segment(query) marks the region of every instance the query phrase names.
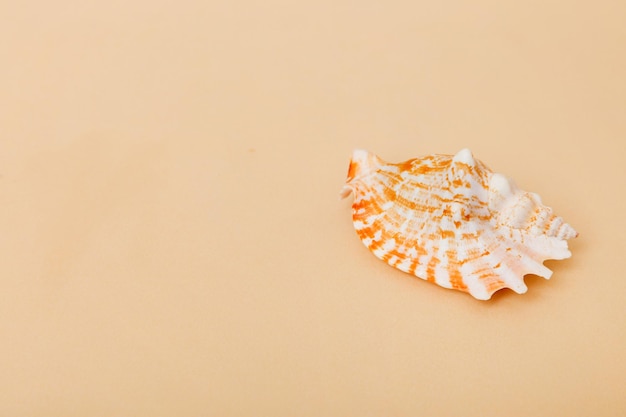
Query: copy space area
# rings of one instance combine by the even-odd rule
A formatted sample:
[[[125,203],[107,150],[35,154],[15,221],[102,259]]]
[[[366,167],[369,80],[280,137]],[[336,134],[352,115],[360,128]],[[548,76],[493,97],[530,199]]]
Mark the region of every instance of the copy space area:
[[[302,416],[615,416],[626,414],[625,232],[626,84],[626,3],[617,1],[429,1],[139,0],[123,1],[33,0],[0,5],[0,415],[17,417]],[[572,259],[545,262],[555,272],[550,280],[528,275],[526,295],[503,289],[488,302],[411,277],[376,259],[360,242],[351,223],[351,199],[338,200],[354,148],[366,149],[393,163],[433,153],[453,154],[466,147],[495,171],[511,177],[522,188],[536,193],[581,234],[570,242]]]

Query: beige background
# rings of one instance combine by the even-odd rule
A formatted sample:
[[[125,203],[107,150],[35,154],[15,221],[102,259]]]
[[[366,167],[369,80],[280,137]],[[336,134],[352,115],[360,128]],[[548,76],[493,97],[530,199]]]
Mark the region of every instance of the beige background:
[[[626,4],[622,1],[346,1],[46,1],[2,2],[0,16],[0,416],[626,416],[626,316],[624,159],[626,155]],[[513,177],[522,187],[536,192],[582,234],[572,245],[573,259],[546,263],[556,272],[550,281],[528,276],[529,292],[522,296],[504,290],[487,303],[413,279],[375,259],[357,239],[350,220],[350,200],[337,200],[354,147],[367,148],[394,162],[429,153],[453,153],[466,146],[495,170]]]

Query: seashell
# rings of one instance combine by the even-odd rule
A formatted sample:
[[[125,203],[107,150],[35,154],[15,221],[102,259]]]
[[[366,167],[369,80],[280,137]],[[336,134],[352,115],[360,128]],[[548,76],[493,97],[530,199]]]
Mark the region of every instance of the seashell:
[[[354,192],[354,201],[352,206],[354,227],[361,240],[374,255],[396,268],[443,287],[467,292],[477,299],[488,300],[498,289],[509,288],[520,294],[527,292],[523,275],[534,274],[549,279],[552,273],[542,262],[548,259],[564,259],[570,257],[567,240],[579,235],[574,229],[553,213],[552,209],[543,205],[539,195],[521,190],[503,174],[495,173],[480,161],[475,159],[467,148],[453,156],[436,154],[395,164],[385,162],[377,156],[362,150],[355,150],[351,160],[347,179],[341,193],[344,198]]]

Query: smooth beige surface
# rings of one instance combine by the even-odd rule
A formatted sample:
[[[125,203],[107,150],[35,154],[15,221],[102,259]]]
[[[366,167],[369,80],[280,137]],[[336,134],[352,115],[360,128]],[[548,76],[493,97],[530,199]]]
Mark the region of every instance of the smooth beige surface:
[[[626,277],[624,180],[626,173],[626,4],[622,1],[314,1],[43,1],[2,3],[0,14],[0,416],[623,416],[626,412]],[[478,158],[539,195],[582,234],[571,245],[573,259],[546,263],[556,272],[550,281],[528,276],[529,292],[522,296],[504,290],[487,303],[413,278],[381,263],[359,241],[350,222],[350,200],[337,200],[354,147],[368,149],[391,161],[470,147]]]

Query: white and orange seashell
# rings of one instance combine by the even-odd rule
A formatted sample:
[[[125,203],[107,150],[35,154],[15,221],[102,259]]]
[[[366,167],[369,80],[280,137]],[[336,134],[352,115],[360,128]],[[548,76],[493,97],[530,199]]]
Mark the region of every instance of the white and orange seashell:
[[[563,259],[571,257],[566,240],[578,236],[574,229],[553,213],[551,208],[543,205],[538,195],[521,190],[502,174],[495,173],[477,159],[465,148],[455,155],[432,155],[396,164],[385,162],[375,155],[362,150],[354,150],[342,198],[354,192],[353,223],[359,237],[374,255],[396,268],[444,287],[467,292],[477,299],[488,300],[498,289],[509,288],[520,294],[527,291],[523,275],[534,274],[549,279],[553,272],[542,264],[546,259]]]

